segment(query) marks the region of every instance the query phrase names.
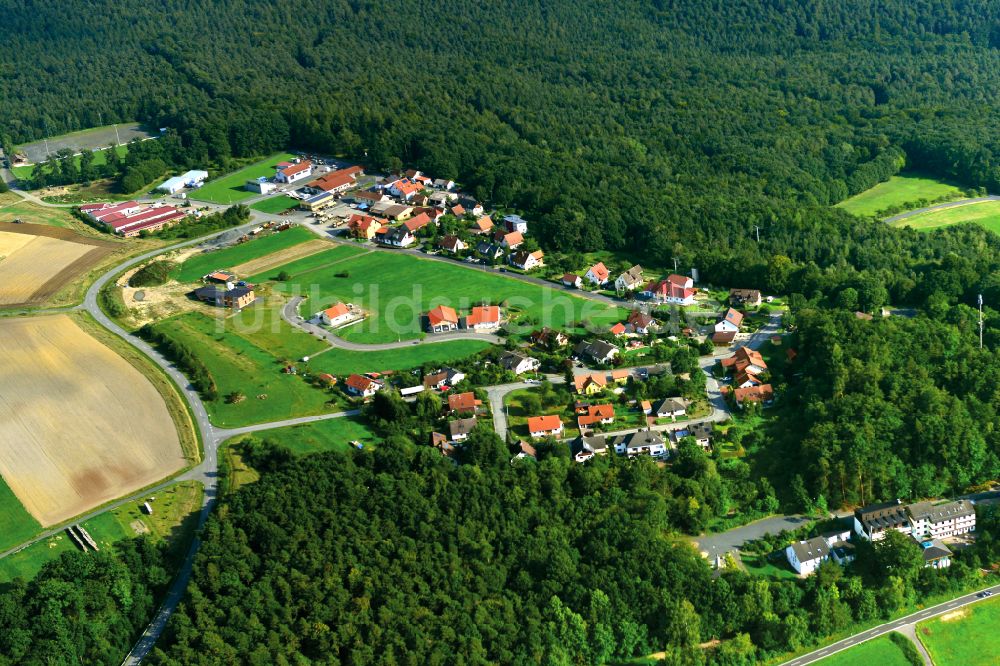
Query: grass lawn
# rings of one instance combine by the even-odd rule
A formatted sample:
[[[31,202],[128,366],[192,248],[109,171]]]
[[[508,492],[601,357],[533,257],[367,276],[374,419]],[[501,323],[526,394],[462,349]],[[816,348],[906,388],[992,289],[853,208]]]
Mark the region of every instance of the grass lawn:
[[[990,599],[928,621],[917,624],[917,634],[932,658],[936,666],[973,666],[995,664],[1000,653],[1000,636],[997,632],[997,628],[1000,624],[1000,599]]]
[[[962,223],[975,223],[995,233],[1000,234],[1000,201],[988,201],[931,211],[893,222],[891,226],[901,226],[910,227],[920,231],[930,231],[937,228]]]
[[[257,439],[269,441],[289,448],[296,456],[328,451],[347,451],[351,449],[350,442],[356,440],[362,442],[366,447],[376,442],[376,436],[359,416],[333,419],[295,426],[264,431],[254,434]]]
[[[295,226],[285,231],[270,234],[247,242],[211,252],[194,255],[175,268],[170,276],[180,282],[193,282],[215,269],[228,269],[254,259],[315,239],[315,235],[303,227]]]
[[[274,214],[278,214],[290,209],[297,207],[299,202],[295,199],[284,195],[277,195],[257,202],[251,205],[250,208],[264,213]]]
[[[244,189],[245,181],[264,176],[272,177],[275,173],[275,167],[279,162],[292,160],[296,157],[289,153],[279,153],[259,162],[222,177],[215,179],[188,196],[192,199],[220,204],[236,203],[255,196],[255,193]]]
[[[740,556],[743,564],[749,573],[776,579],[796,579],[798,576],[785,559],[774,562],[769,561],[765,555],[758,555],[745,553],[741,553]]]
[[[18,197],[17,201],[6,205],[0,202],[0,222],[9,222],[19,218],[26,223],[40,224],[72,229],[76,229],[81,223],[77,222],[68,209],[43,207],[23,200]]]
[[[542,409],[538,412],[528,412],[523,405],[523,399],[528,395],[541,395],[541,387],[532,387],[511,392],[504,398],[508,417],[508,426],[511,433],[523,439],[530,440],[530,436],[527,426],[528,417],[547,415],[559,415],[563,423],[564,432],[561,438],[574,438],[580,435],[576,421],[567,405],[561,401],[557,403],[551,402],[547,404],[543,400]],[[591,402],[597,403],[605,401],[597,398],[589,398]],[[565,397],[563,393],[555,392],[559,398]],[[615,426],[605,426],[610,429]]]
[[[254,336],[248,333],[237,333],[232,326],[219,327],[216,320],[201,313],[189,313],[162,320],[154,326],[198,353],[215,380],[220,398],[205,404],[214,424],[225,427],[232,427],[341,410],[339,406],[326,404],[334,395],[308,385],[302,377],[283,373],[281,359],[269,350],[253,342]],[[227,404],[224,397],[234,391],[242,392],[246,397],[241,403]],[[306,342],[313,341],[304,332]]]
[[[851,213],[860,216],[872,216],[890,207],[916,203],[920,200],[934,201],[944,198],[960,198],[964,193],[957,187],[935,179],[922,177],[915,175],[898,175],[835,205]]]
[[[441,365],[471,356],[490,347],[489,343],[473,340],[457,340],[442,343],[418,345],[412,347],[386,351],[358,352],[335,350],[319,355],[310,360],[309,366],[313,371],[332,374],[339,377],[352,373],[377,372],[388,370],[406,370],[427,364],[434,365]]]
[[[313,272],[317,272],[358,256],[372,252],[372,251],[359,246],[349,245],[334,245],[330,249],[291,262],[257,275],[249,276],[249,280],[256,282],[261,282],[274,279],[279,272],[284,271],[292,276],[291,282],[308,285]],[[339,268],[332,272],[340,272]],[[306,229],[301,230],[310,233]]]
[[[0,551],[15,546],[41,531],[41,525],[26,510],[4,481],[0,477]]]
[[[179,483],[155,494],[156,499],[150,502],[155,512],[148,516],[141,511],[136,501],[111,510],[81,524],[104,550],[117,541],[137,536],[140,532],[148,535],[155,541],[167,540],[170,546],[170,555],[175,561],[179,561],[184,552],[197,524],[197,514],[201,506],[203,490],[198,482],[189,481]],[[17,577],[27,580],[32,579],[46,563],[58,558],[61,553],[76,549],[64,530],[0,561],[0,583],[7,582]]]
[[[837,653],[818,662],[822,666],[855,666],[859,664],[868,664],[882,666],[911,666],[900,648],[896,646],[888,636],[880,636],[849,649]]]
[[[625,315],[623,309],[521,281],[504,275],[469,269],[459,265],[388,252],[371,252],[329,267],[303,271],[301,266],[290,265],[276,270],[287,270],[293,278],[279,287],[284,290],[309,295],[302,312],[317,312],[338,301],[353,302],[370,312],[363,324],[345,330],[343,337],[351,341],[376,343],[413,339],[421,336],[422,315],[438,303],[455,307],[461,315],[483,300],[502,303],[507,317],[531,326],[546,325],[560,329],[576,321],[588,320],[595,324],[605,324],[621,320]]]

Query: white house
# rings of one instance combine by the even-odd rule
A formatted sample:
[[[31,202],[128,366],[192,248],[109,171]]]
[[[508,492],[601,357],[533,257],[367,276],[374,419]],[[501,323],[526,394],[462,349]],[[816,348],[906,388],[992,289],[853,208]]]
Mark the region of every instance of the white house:
[[[465,321],[465,328],[476,331],[493,330],[499,328],[501,320],[501,312],[499,306],[477,306],[472,308],[470,315],[466,316]]]
[[[475,427],[477,423],[475,416],[469,418],[454,420],[449,423],[449,429],[452,442],[460,442],[466,440]]]
[[[854,531],[858,536],[873,541],[878,541],[884,538],[887,531],[895,530],[908,535],[912,533],[912,529],[906,507],[898,501],[869,505],[855,510],[854,517]]]
[[[658,418],[668,418],[675,419],[679,416],[684,416],[686,413],[686,406],[687,402],[682,398],[678,397],[672,397],[664,400],[656,409],[656,414]]]
[[[519,354],[515,352],[507,352],[500,358],[499,363],[504,369],[512,372],[517,375],[538,370],[541,362],[537,359]]]
[[[516,214],[511,214],[504,216],[503,221],[504,225],[508,232],[517,232],[523,234],[528,232],[528,222]]]
[[[730,307],[722,316],[719,321],[715,324],[714,329],[716,333],[738,333],[744,317],[742,313]]]
[[[845,563],[854,557],[847,541],[850,536],[850,529],[829,533],[803,541],[796,542],[786,547],[786,557],[793,568],[802,576],[807,576],[815,572],[822,563],[831,557],[832,551],[837,551],[835,559]]]
[[[906,509],[910,519],[912,537],[919,541],[947,538],[975,531],[976,523],[975,507],[967,500],[959,500],[935,505],[930,502],[920,502],[908,505]]]
[[[345,382],[347,392],[353,395],[363,397],[370,397],[383,388],[383,384],[371,378],[356,374],[351,374]]]
[[[352,314],[349,306],[342,302],[338,302],[321,313],[321,320],[325,325],[335,327],[346,323],[351,320]]]
[[[641,285],[643,277],[642,273],[642,269],[640,265],[635,265],[618,277],[615,282],[615,287],[617,292],[633,291]]]
[[[584,463],[592,458],[596,455],[606,455],[608,450],[606,439],[602,436],[587,436],[583,435],[575,442],[574,451],[575,449],[574,460],[579,463]]]
[[[660,302],[681,305],[692,305],[695,300],[695,291],[692,278],[671,273],[665,280],[651,282],[642,293],[644,297]]]
[[[532,438],[539,438],[549,436],[557,437],[563,433],[563,425],[558,415],[547,415],[545,416],[530,417],[528,420],[528,430]]]
[[[270,193],[276,190],[277,186],[275,183],[263,177],[260,178],[247,180],[244,186],[245,190],[265,195]]]
[[[589,268],[584,277],[593,284],[597,286],[602,286],[608,282],[609,278],[609,271],[602,261]]]
[[[511,265],[526,271],[529,271],[544,266],[544,255],[543,251],[539,250],[534,252],[522,251],[518,251],[511,254],[508,259]]]
[[[313,172],[313,166],[310,160],[306,160],[286,165],[280,165],[276,172],[275,179],[276,182],[288,184],[301,181],[312,176]]]
[[[632,457],[640,455],[647,455],[658,458],[666,456],[668,451],[667,445],[659,433],[647,429],[632,433],[617,436],[612,439],[612,445],[617,454]]]

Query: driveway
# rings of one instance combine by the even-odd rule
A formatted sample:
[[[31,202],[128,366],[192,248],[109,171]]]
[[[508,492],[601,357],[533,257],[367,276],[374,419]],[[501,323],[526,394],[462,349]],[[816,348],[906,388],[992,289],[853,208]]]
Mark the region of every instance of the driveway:
[[[767,534],[775,535],[784,530],[794,530],[806,524],[811,519],[797,514],[785,516],[776,516],[760,520],[722,533],[700,536],[694,539],[700,551],[712,562],[729,552],[738,551],[740,547],[749,542],[760,538]]]

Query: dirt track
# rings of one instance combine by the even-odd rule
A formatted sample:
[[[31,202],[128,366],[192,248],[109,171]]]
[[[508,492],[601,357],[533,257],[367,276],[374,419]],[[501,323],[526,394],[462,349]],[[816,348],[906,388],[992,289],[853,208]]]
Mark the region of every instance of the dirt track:
[[[0,307],[11,307],[41,304],[75,278],[84,273],[117,248],[117,244],[77,234],[72,230],[43,225],[0,223],[0,285]]]
[[[315,239],[249,261],[233,267],[233,272],[240,276],[252,276],[277,267],[328,249],[333,247],[329,242],[321,239]]]
[[[27,510],[45,526],[55,524],[115,498],[154,483],[183,467],[185,463],[172,419],[155,387],[132,365],[86,334],[66,315],[0,320],[0,473]]]

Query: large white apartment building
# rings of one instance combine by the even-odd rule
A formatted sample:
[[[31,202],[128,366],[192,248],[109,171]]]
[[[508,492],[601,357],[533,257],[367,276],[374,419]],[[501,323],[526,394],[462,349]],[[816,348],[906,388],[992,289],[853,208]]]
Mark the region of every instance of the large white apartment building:
[[[975,507],[967,500],[958,500],[935,505],[928,502],[919,502],[907,506],[913,537],[919,541],[946,538],[975,531],[976,521]]]

